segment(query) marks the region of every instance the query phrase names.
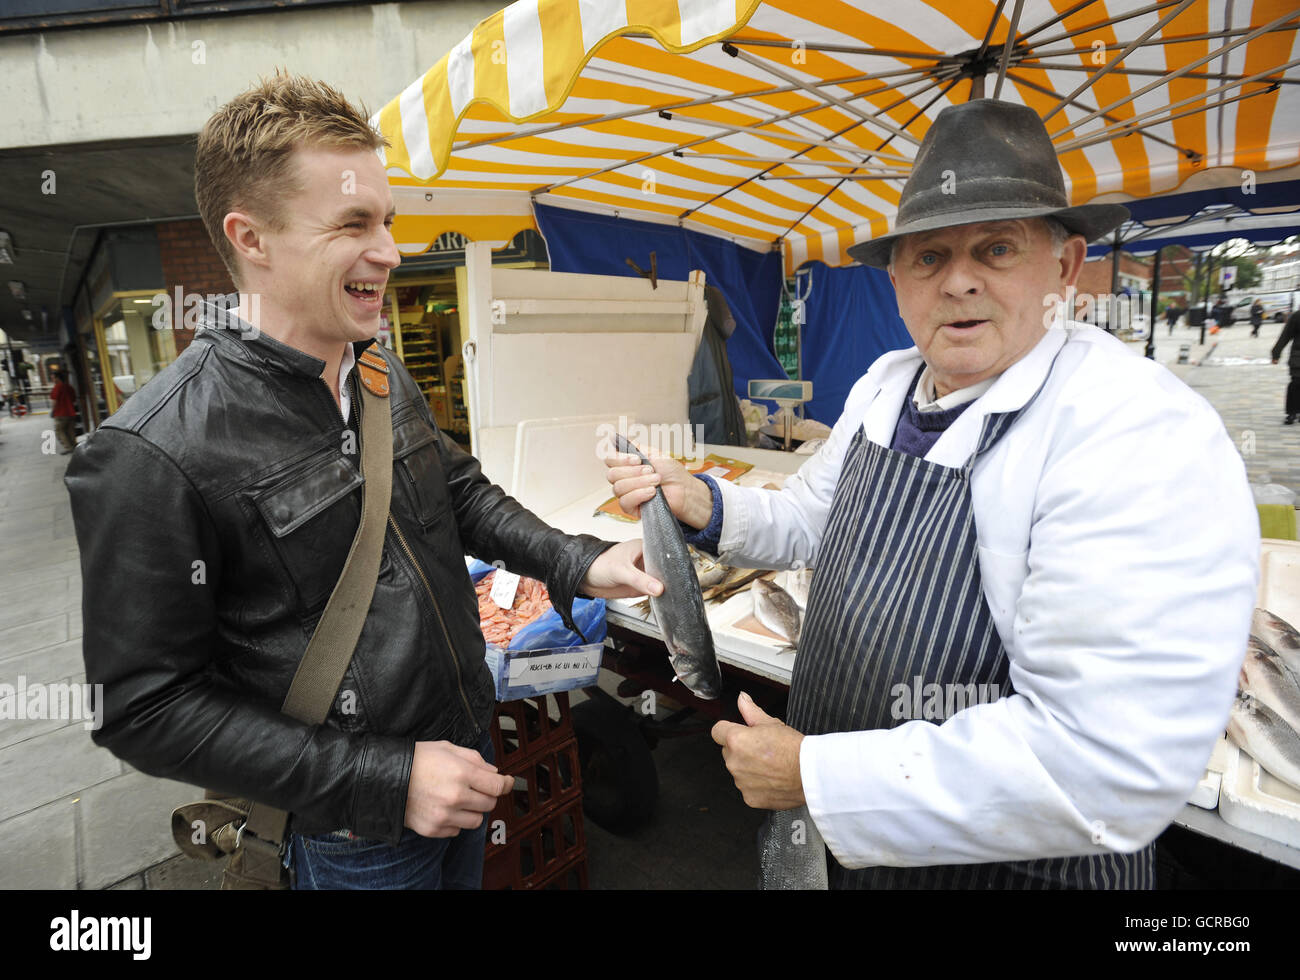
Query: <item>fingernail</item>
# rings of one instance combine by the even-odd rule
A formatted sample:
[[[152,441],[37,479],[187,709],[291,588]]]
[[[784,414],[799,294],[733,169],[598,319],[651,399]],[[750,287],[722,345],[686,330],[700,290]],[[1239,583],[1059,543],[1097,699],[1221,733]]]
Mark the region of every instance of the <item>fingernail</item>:
[[[653,467],[648,465],[643,465],[641,468],[641,472],[644,474],[649,474],[653,472]]]

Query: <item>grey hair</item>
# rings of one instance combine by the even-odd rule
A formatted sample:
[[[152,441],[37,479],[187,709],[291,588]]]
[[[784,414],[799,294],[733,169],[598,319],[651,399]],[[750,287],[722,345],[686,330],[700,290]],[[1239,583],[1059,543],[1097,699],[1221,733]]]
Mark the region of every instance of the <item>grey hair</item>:
[[[1063,253],[1064,244],[1073,233],[1060,221],[1056,217],[1048,216],[1034,220],[1042,221],[1050,237],[1052,252],[1055,258],[1060,258]],[[898,246],[904,236],[900,236],[891,242],[888,268],[892,270]]]

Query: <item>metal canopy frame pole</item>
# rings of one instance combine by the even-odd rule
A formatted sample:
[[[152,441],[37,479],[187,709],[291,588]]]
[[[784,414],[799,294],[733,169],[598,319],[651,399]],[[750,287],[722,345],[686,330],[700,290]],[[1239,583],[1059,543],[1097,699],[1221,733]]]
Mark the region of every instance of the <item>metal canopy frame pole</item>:
[[[779,142],[786,142],[809,146],[821,146],[841,152],[861,156],[865,158],[878,157],[888,162],[911,163],[904,156],[891,153],[882,153],[831,140],[822,140],[806,135],[800,135],[775,133],[757,126],[746,126],[730,125],[703,120],[673,112],[668,114],[674,121],[679,120],[692,124],[718,129],[727,134],[744,133],[754,134],[761,138]]]
[[[1088,78],[1069,94],[1061,98],[1056,104],[1043,118],[1044,124],[1059,112],[1076,97],[1091,87],[1098,81],[1119,66],[1128,55],[1180,14],[1198,0],[1179,0],[1178,5],[1137,38],[1131,42],[1114,57],[1097,71],[1089,74]]]
[[[652,159],[716,140],[717,135],[708,135],[695,140],[647,153],[640,156],[554,183],[530,192],[532,197],[551,192],[563,187]],[[824,110],[828,107],[823,103],[816,104],[763,120],[757,125],[764,126]],[[860,93],[858,97],[890,91],[893,86],[883,85],[880,89],[867,93]],[[832,135],[839,136],[861,124],[856,122]],[[711,202],[707,201],[700,208]]]
[[[803,46],[803,50],[831,53],[886,57],[902,60],[914,60],[930,62],[939,61],[961,62],[962,56],[932,52],[925,52],[816,42],[806,42]],[[791,47],[790,40],[733,36],[722,40],[729,45],[748,47],[776,47],[789,51]],[[627,34],[626,37],[635,37],[650,40],[651,36],[647,34]]]
[[[1274,91],[1277,87],[1269,83],[1257,91],[1244,93],[1202,106],[1195,106],[1180,113],[1170,112],[1189,103],[1203,101],[1207,96],[1241,84],[1250,84],[1251,80],[1244,83],[1230,83],[1209,92],[1190,97],[1168,106],[1164,106],[1136,116],[1124,123],[1107,127],[1100,131],[1076,138],[1056,146],[1058,154],[1103,142],[1138,131],[1137,123],[1146,120],[1145,127],[1156,126],[1190,114],[1203,113],[1220,106]],[[1259,73],[1265,75],[1272,71],[1281,70],[1300,64],[1299,58],[1281,68]],[[1171,114],[1155,119],[1149,118],[1166,112]],[[1120,132],[1127,129],[1128,133]]]
[[[1024,0],[1016,0],[1006,39],[1003,45],[993,97],[995,100],[999,98],[1007,73],[1010,56],[1015,43],[1016,36]]]
[[[1020,40],[1026,44],[1031,37],[1062,21],[1099,0],[1081,0],[1064,11],[1060,12],[1025,32]]]
[[[905,125],[909,125],[932,105],[946,94],[960,80],[959,76],[949,80],[930,101],[916,111],[908,120]],[[839,188],[838,184],[825,193],[815,202],[794,222],[787,229],[781,237],[786,237],[806,219],[809,214]],[[882,111],[887,111],[912,99],[921,92],[917,92],[898,100]],[[890,137],[883,141],[879,149],[883,149],[893,137]]]
[[[730,93],[655,106],[641,107],[625,111],[513,132],[478,140],[471,138],[453,143],[452,152],[499,144],[527,137],[545,135],[570,129],[663,112],[754,98],[759,99],[800,90],[800,85],[784,85],[743,93]],[[932,70],[928,67],[918,67],[855,75],[823,81],[829,85],[844,85],[895,77],[906,74],[926,75]],[[788,118],[795,114],[787,114],[778,118]],[[888,91],[887,85],[879,91]]]
[[[1114,26],[1125,21],[1159,11],[1181,1],[1179,0],[1161,0],[1141,8],[1121,13],[1116,15],[1039,41],[1039,45],[1050,44],[1086,33],[1095,32],[1100,29]]]
[[[775,164],[779,165],[841,167],[852,169],[868,169],[872,174],[887,175],[905,175],[911,172],[911,167],[888,167],[864,162],[842,161],[757,156],[673,151],[673,155],[681,159],[709,159],[739,163]]]
[[[1174,71],[1161,80],[1143,87],[1123,98],[1081,118],[1051,134],[1053,140],[1071,130],[1075,130],[1105,112],[1109,112],[1136,99],[1149,92],[1219,57],[1265,33],[1269,29],[1297,16],[1293,11],[1270,23]],[[1286,69],[1275,67],[1251,77],[1250,80]],[[1196,98],[1206,98],[1214,92],[1205,92]],[[1232,84],[1245,84],[1242,82]]]
[[[898,137],[906,140],[919,147],[921,141],[904,130],[898,128],[874,115],[863,111],[844,100],[832,95],[810,82],[803,81],[779,68],[767,61],[743,51],[729,43],[724,43],[723,50],[745,62],[789,83],[797,85],[809,93],[863,121],[877,126]]]
[[[1119,268],[1121,241],[1119,229],[1115,230],[1112,245],[1112,261],[1111,294],[1107,319],[1106,332],[1109,333],[1113,332],[1112,325],[1116,317],[1118,306],[1119,280]]]
[[[679,215],[679,219],[684,219],[714,202],[742,187],[751,180],[763,180],[777,165],[773,165],[764,170],[724,190],[695,206],[684,211]],[[908,94],[884,107],[881,111],[889,111],[913,98],[937,84],[935,80],[928,80],[923,87],[912,93]],[[861,121],[854,121],[831,135],[839,137],[861,125]],[[892,137],[886,139],[876,147],[875,151],[883,150],[888,144]],[[812,208],[804,212],[791,228],[798,225]],[[811,147],[806,147],[792,156],[797,157]],[[820,201],[825,199],[825,195],[811,207],[815,208]],[[790,229],[787,230],[779,239],[789,234]]]
[[[978,62],[984,58],[990,46],[993,34],[1006,3],[1006,0],[998,0],[997,5],[990,19],[988,28],[985,33],[981,44],[974,57],[974,61]],[[1009,33],[1009,38],[1013,35]]]
[[[1215,40],[1224,40],[1250,32],[1252,28],[1248,26],[1240,28],[1226,29],[1222,31],[1180,35],[1170,35],[1148,41],[1146,46],[1150,47],[1163,45]],[[1091,46],[1083,48],[1065,48],[1053,51],[1035,50],[1034,58],[1088,55],[1095,50],[1111,51],[1120,49],[1127,42],[1117,42],[1098,49]],[[1281,32],[1294,30],[1294,26],[1271,27],[1270,32]],[[1294,14],[1293,19],[1300,18],[1300,14]],[[1093,70],[1085,67],[1084,70]]]
[[[905,175],[877,174],[865,173],[861,174],[851,173],[842,174],[836,173],[779,175],[766,172],[757,176],[758,181],[781,181],[826,180],[883,181],[904,179]]]
[[[1216,205],[1196,213],[1178,221],[1156,226],[1143,226],[1144,231],[1126,236],[1124,240],[1128,243],[1139,242],[1154,237],[1163,237],[1175,232],[1206,221],[1215,221],[1235,217],[1252,215],[1249,211],[1244,211],[1233,204],[1227,205]]]
[[[1020,70],[1091,72],[1095,70],[1085,65],[1071,64],[1046,64],[1033,59],[1022,59],[1014,66]],[[1227,74],[1219,73],[1189,72],[1182,78],[1209,81],[1242,81],[1250,76],[1231,73]],[[1114,73],[1120,75],[1154,77],[1164,78],[1168,73],[1157,69],[1127,68],[1117,68]],[[1300,79],[1281,78],[1274,80],[1274,84],[1300,85]]]
[[[1140,128],[1137,132],[1145,138],[1173,149],[1186,156],[1193,157],[1197,155],[1195,151],[1180,147],[1171,141]],[[1009,77],[1018,83],[1035,91],[1055,97],[1058,93],[1046,87],[1013,73],[1008,72]],[[1104,113],[1102,117],[1111,123],[1122,123],[1125,121]],[[1091,111],[1089,106],[1077,102],[1073,102],[1077,107],[1087,111]]]
[[[1156,324],[1156,313],[1158,306],[1160,287],[1162,247],[1156,250],[1153,266],[1153,274],[1150,309],[1148,316],[1148,335],[1145,350],[1145,356],[1150,359],[1155,360],[1155,349],[1154,340]]]
[[[1206,322],[1210,313],[1209,302],[1209,295],[1214,256],[1212,247],[1208,252],[1204,270],[1205,280],[1202,289],[1203,297],[1201,303],[1203,315],[1201,321],[1199,346],[1205,345],[1207,327]]]

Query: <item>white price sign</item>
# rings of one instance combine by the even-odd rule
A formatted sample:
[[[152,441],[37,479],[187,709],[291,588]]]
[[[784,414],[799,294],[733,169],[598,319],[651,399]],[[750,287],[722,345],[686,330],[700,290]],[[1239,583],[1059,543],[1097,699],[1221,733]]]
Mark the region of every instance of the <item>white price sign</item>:
[[[500,608],[508,610],[512,608],[520,579],[520,575],[499,568],[494,574],[493,582],[490,593],[491,598]]]

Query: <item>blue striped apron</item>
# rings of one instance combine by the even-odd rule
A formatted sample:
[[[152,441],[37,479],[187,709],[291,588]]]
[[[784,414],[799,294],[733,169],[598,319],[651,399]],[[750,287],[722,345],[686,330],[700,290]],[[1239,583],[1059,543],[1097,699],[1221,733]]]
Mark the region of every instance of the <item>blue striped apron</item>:
[[[951,468],[886,448],[868,440],[860,426],[847,453],[833,498],[813,580],[792,680],[787,723],[806,735],[892,728],[908,719],[894,718],[895,685],[969,685],[1010,695],[1009,662],[983,594],[970,489],[971,470],[977,458],[990,450],[1014,423],[1022,410],[987,416],[976,449],[962,468]],[[799,857],[824,854],[831,888],[1154,888],[1154,846],[1129,854],[1112,853],[1000,863],[902,868],[844,869],[823,847],[812,829],[818,848],[786,848],[787,873],[807,882],[807,867],[799,868]],[[772,816],[768,836],[787,833],[793,810]],[[784,858],[770,854],[763,881],[772,885]]]

